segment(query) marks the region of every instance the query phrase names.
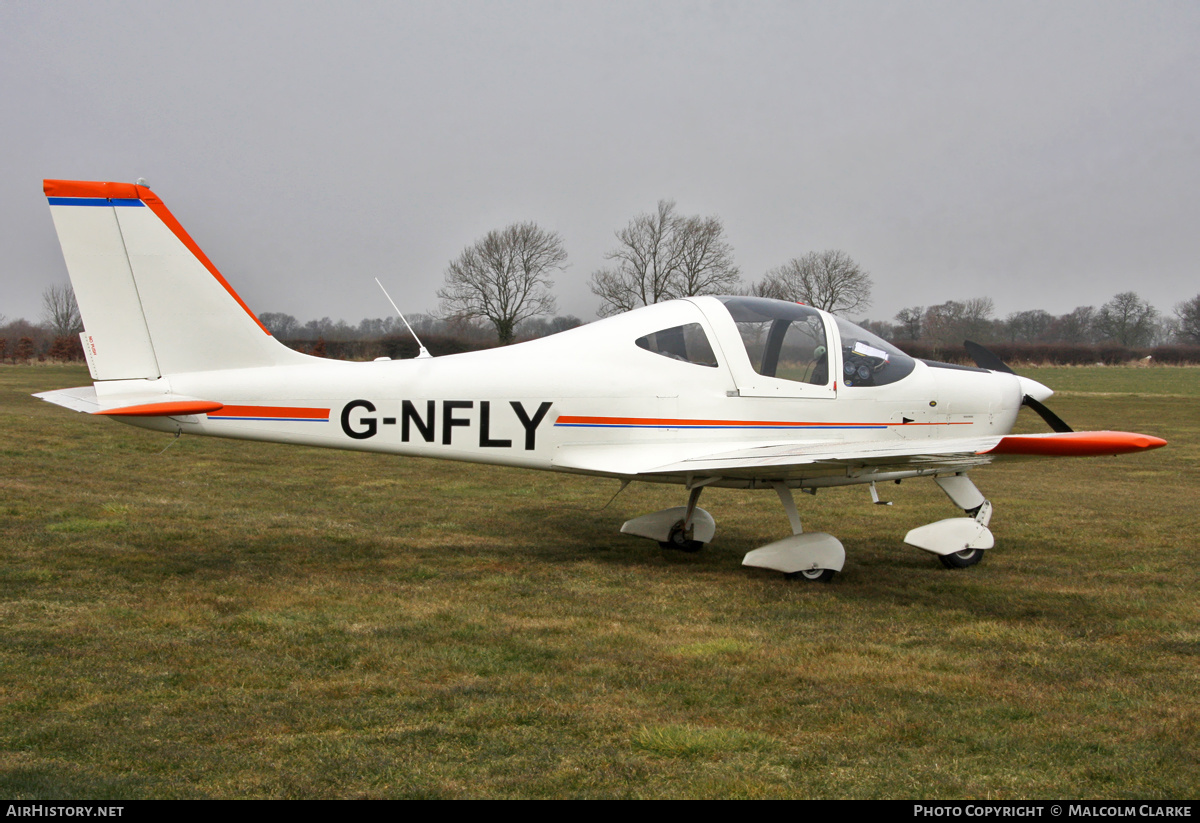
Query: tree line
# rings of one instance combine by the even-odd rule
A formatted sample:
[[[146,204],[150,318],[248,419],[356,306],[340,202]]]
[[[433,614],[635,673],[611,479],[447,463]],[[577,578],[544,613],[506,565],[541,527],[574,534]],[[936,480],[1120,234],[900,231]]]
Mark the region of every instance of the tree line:
[[[1120,293],[1099,307],[1081,306],[1060,317],[1036,308],[996,318],[992,300],[986,297],[903,308],[888,321],[861,320],[871,305],[872,277],[843,250],[809,251],[767,271],[758,281],[745,284],[719,217],[681,214],[673,200],[660,200],[655,210],[637,215],[614,232],[615,244],[604,256],[605,264],[589,276],[588,287],[599,300],[596,313],[603,317],[666,300],[708,294],[745,294],[796,301],[849,317],[889,340],[933,354],[956,350],[963,340],[1024,345],[1118,346],[1130,350],[1167,345],[1200,346],[1200,294],[1175,306],[1174,315],[1164,315],[1133,291]],[[437,312],[416,314],[408,319],[418,335],[440,340],[432,351],[456,351],[544,336],[582,324],[580,318],[555,316],[554,277],[566,269],[568,256],[561,235],[527,221],[491,231],[465,248],[446,266]],[[367,357],[374,352],[408,351],[402,340],[410,336],[398,318],[367,318],[354,325],[327,317],[302,322],[287,313],[265,312],[258,316],[273,335],[299,349],[329,356]],[[58,360],[83,356],[76,336],[82,327],[70,287],[53,286],[44,291],[42,326],[19,320],[5,325],[0,314],[0,360],[51,356]]]
[[[698,295],[747,293],[798,300],[838,313],[856,312],[870,306],[871,277],[846,254],[838,250],[806,254],[767,272],[763,279],[746,290],[719,217],[681,214],[672,200],[661,200],[654,211],[637,215],[615,233],[616,245],[604,254],[606,265],[590,274],[588,286],[600,300],[596,314],[605,317],[667,300]],[[501,346],[513,341],[518,324],[555,310],[552,275],[565,269],[567,254],[560,235],[528,222],[491,232],[462,251],[446,270],[444,287],[439,292],[441,317],[485,321],[493,326]]]
[[[82,360],[84,356],[79,334],[84,330],[73,291],[69,286],[51,285],[43,291],[43,311],[40,325],[23,319],[9,321],[0,313],[0,363],[15,363],[37,360],[74,361]]]
[[[1056,316],[1039,309],[1011,313],[1003,318],[995,317],[991,298],[978,298],[961,302],[953,301],[927,307],[915,306],[901,309],[890,322],[867,322],[873,330],[898,342],[919,341],[945,348],[957,346],[963,339],[1013,344],[1115,345],[1131,349],[1171,345],[1200,345],[1200,295],[1176,305],[1174,316],[1165,316],[1133,291],[1119,293],[1100,307],[1081,306],[1066,314]]]
[[[797,301],[846,316],[861,317],[871,305],[872,277],[843,250],[810,251],[766,272],[761,279],[745,286],[719,217],[681,214],[672,200],[661,200],[654,211],[637,215],[615,232],[616,244],[605,256],[606,265],[590,274],[589,288],[600,300],[596,313],[603,317],[674,298],[710,294],[745,294]],[[861,321],[882,336],[939,350],[956,348],[964,338],[988,342],[1090,345],[1113,344],[1132,349],[1171,344],[1200,345],[1200,295],[1175,307],[1175,317],[1165,316],[1134,292],[1123,292],[1100,307],[1080,306],[1067,315],[1055,316],[1043,310],[1028,310],[996,318],[992,300],[987,297],[904,308],[890,321]],[[560,235],[523,222],[491,233],[467,248],[449,265],[441,297],[441,316],[491,323],[501,344],[511,342],[519,322],[553,311],[552,274],[564,270],[567,257]]]

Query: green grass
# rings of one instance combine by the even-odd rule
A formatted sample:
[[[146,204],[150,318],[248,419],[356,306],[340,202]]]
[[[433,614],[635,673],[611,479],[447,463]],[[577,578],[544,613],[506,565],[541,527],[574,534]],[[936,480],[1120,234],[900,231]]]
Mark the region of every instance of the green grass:
[[[1200,397],[1200,367],[1194,366],[1164,367],[1106,366],[1092,367],[1063,366],[1059,367],[1019,367],[1019,373],[1037,380],[1054,389],[1059,396],[1068,396],[1081,393],[1106,395],[1117,394],[1194,397]]]
[[[719,522],[715,543],[697,555],[670,553],[616,532],[624,519],[684,501],[681,489],[634,485],[607,507],[613,482],[437,462],[216,440],[171,439],[42,404],[29,392],[88,383],[82,369],[0,366],[0,794],[16,799],[236,797],[664,797],[1183,798],[1199,793],[1200,617],[1194,549],[1200,449],[1200,369],[1035,369],[1025,373],[1062,391],[1049,405],[1076,427],[1138,430],[1166,437],[1170,447],[1144,456],[1003,464],[972,475],[994,504],[997,546],[981,566],[954,573],[900,542],[907,529],[956,513],[931,482],[880,487],[894,507],[873,507],[864,488],[832,490],[798,500],[808,528],[834,532],[848,547],[847,567],[832,585],[804,584],[740,565],[743,553],[788,531],[775,494],[710,489],[702,502]],[[1031,414],[1022,427],[1045,429]]]

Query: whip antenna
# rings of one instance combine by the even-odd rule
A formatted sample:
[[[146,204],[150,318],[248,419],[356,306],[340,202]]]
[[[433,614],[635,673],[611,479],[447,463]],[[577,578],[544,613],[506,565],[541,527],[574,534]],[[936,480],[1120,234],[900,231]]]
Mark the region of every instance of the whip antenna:
[[[376,276],[375,280],[393,308],[417,343],[419,348],[418,359],[423,358],[431,358],[431,355],[421,342],[413,329],[381,283]]]

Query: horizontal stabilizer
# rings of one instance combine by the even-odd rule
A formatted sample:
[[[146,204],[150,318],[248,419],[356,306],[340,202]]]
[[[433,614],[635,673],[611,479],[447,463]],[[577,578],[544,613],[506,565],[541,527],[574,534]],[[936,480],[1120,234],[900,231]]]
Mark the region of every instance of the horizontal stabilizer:
[[[37,393],[32,396],[48,402],[82,413],[96,413],[100,407],[95,388],[91,386],[87,386]]]
[[[106,409],[94,413],[103,415],[147,417],[198,414],[215,412],[223,408],[223,404],[214,401],[192,400],[177,400],[173,401],[149,403]]]
[[[211,413],[223,408],[223,403],[175,394],[150,394],[146,393],[104,398],[98,397],[94,388],[89,386],[46,392],[33,395],[38,398],[78,412],[110,416],[155,417]]]

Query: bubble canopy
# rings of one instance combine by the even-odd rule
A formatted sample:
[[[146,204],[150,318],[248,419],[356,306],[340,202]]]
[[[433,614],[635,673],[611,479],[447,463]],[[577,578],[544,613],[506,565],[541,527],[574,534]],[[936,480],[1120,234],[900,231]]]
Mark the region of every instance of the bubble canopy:
[[[826,385],[839,376],[830,373],[829,342],[823,317],[830,316],[836,325],[841,351],[840,385],[849,388],[860,388],[895,383],[911,374],[915,367],[915,361],[888,342],[852,323],[801,304],[763,298],[738,296],[720,298],[737,326],[752,366],[761,375],[816,385]]]

